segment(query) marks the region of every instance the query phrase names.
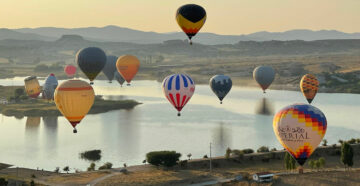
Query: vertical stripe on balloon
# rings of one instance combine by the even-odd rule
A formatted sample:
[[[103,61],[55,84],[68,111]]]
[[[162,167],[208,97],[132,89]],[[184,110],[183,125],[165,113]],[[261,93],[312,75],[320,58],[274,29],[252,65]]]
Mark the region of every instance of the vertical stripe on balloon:
[[[174,76],[171,76],[168,81],[168,90],[171,90],[172,88],[172,81]]]

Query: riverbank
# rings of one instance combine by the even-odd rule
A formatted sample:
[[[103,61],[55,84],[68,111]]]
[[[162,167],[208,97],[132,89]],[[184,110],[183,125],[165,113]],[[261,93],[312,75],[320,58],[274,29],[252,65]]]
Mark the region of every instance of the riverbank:
[[[252,173],[267,171],[276,174],[274,182],[268,185],[281,185],[302,183],[307,184],[314,183],[318,183],[322,185],[350,185],[360,182],[360,176],[354,176],[360,174],[360,165],[358,161],[360,157],[360,144],[353,144],[354,154],[354,165],[351,171],[344,171],[344,167],[340,162],[340,146],[334,146],[318,147],[309,160],[324,157],[326,162],[324,167],[317,170],[309,168],[307,162],[304,166],[304,174],[298,174],[297,170],[293,171],[288,171],[284,168],[283,157],[286,151],[278,151],[263,153],[259,153],[245,154],[244,156],[219,157],[212,158],[212,172],[209,171],[210,159],[202,159],[188,160],[185,166],[178,166],[168,169],[157,168],[151,165],[140,165],[127,167],[127,173],[122,173],[122,168],[118,168],[106,170],[75,173],[68,174],[64,173],[60,174],[28,169],[21,169],[23,180],[34,180],[38,183],[52,185],[84,185],[88,184],[95,185],[174,185],[183,185],[200,184],[206,182],[211,182],[215,184],[220,182],[226,185],[258,185],[252,179]],[[5,169],[0,171],[0,177],[14,177],[16,173],[15,169]],[[240,175],[242,176],[242,180],[233,180]],[[36,174],[34,178],[30,176]]]

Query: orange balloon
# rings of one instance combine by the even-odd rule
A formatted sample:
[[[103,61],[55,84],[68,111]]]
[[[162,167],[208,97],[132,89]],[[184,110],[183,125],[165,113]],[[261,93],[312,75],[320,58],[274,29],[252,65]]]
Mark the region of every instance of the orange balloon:
[[[129,86],[131,81],[132,80],[138,71],[140,64],[140,63],[137,57],[130,55],[123,55],[125,56],[120,56],[117,61],[116,66],[118,71],[121,75],[128,83]]]
[[[303,76],[300,83],[300,87],[303,94],[307,100],[310,105],[315,96],[318,90],[319,82],[315,76],[311,74],[307,74]]]

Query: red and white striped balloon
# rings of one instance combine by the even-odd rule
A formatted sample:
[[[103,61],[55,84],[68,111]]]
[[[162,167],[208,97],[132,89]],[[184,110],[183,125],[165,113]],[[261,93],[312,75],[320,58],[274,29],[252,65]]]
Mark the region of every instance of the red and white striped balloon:
[[[163,91],[165,95],[165,96],[169,101],[178,111],[178,116],[180,116],[180,112],[184,106],[185,106],[192,96],[195,90],[195,84],[193,80],[187,75],[183,74],[174,74],[167,77],[163,80]]]

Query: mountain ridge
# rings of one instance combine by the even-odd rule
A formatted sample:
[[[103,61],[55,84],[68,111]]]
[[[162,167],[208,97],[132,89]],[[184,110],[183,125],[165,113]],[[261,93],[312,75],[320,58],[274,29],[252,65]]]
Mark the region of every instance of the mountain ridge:
[[[94,41],[115,42],[126,42],[144,44],[161,43],[168,40],[184,40],[188,38],[181,32],[172,32],[160,33],[152,31],[142,31],[129,28],[110,25],[103,27],[94,27],[72,28],[48,27],[7,29],[5,30],[12,31],[12,34],[6,33],[0,28],[0,40],[5,39],[13,39],[36,40],[57,40],[63,35],[77,35],[81,36],[85,39]],[[335,30],[320,30],[316,31],[305,29],[295,29],[282,32],[275,32],[261,31],[248,34],[234,35],[224,35],[206,32],[201,32],[192,40],[199,43],[211,45],[218,44],[234,44],[240,41],[266,41],[277,40],[281,41],[294,40],[312,41],[317,40],[342,39],[360,39],[360,32],[351,33],[347,33]]]

